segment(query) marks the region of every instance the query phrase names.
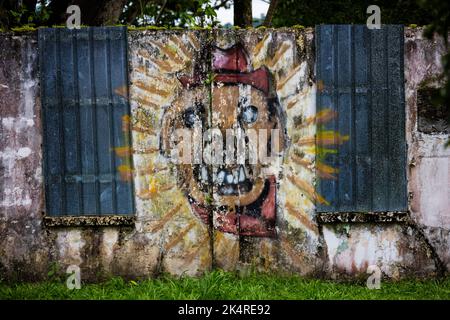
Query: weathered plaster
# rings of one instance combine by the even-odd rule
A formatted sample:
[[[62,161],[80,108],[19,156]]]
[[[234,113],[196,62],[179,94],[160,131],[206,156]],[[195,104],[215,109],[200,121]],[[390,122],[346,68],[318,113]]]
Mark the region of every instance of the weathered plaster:
[[[1,114],[0,165],[0,278],[34,280],[45,278],[53,263],[59,263],[64,271],[69,264],[79,264],[84,280],[97,280],[112,274],[130,277],[146,277],[164,273],[199,275],[213,268],[244,271],[254,268],[270,272],[292,272],[310,276],[351,277],[366,273],[367,265],[378,265],[386,276],[396,278],[407,276],[433,276],[450,266],[450,149],[442,149],[448,135],[438,134],[429,135],[417,132],[416,115],[416,91],[421,82],[435,77],[441,69],[439,58],[444,49],[442,42],[423,39],[419,29],[405,31],[405,66],[408,157],[409,165],[410,218],[404,215],[393,217],[388,213],[378,220],[363,219],[357,215],[335,217],[334,222],[315,215],[314,195],[306,186],[315,184],[315,153],[304,150],[305,158],[299,159],[291,143],[287,145],[283,161],[276,170],[281,170],[278,188],[276,214],[276,237],[250,237],[223,232],[207,225],[194,214],[179,184],[180,171],[159,152],[163,114],[183,91],[176,77],[181,72],[192,75],[198,61],[206,73],[210,70],[210,58],[201,49],[202,45],[215,45],[225,48],[239,42],[244,44],[252,59],[253,69],[266,64],[278,80],[277,95],[286,113],[286,126],[289,139],[307,136],[314,137],[316,130],[314,125],[298,128],[298,122],[315,116],[314,35],[312,30],[266,29],[262,30],[205,31],[129,31],[129,45],[131,122],[139,127],[133,131],[133,150],[136,215],[133,219],[107,218],[98,219],[72,218],[56,219],[45,217],[42,169],[40,102],[38,77],[37,36],[33,33],[20,36],[0,34],[0,110]],[[205,88],[186,96],[186,104],[198,95],[208,104],[210,91]],[[221,122],[220,117],[215,116],[212,121]]]
[[[409,177],[408,189],[410,193],[410,207],[411,217],[423,233],[430,245],[434,247],[439,258],[448,271],[450,266],[450,148],[445,148],[444,144],[449,139],[449,134],[428,134],[417,131],[417,91],[423,83],[438,87],[440,82],[436,80],[442,69],[442,64],[440,58],[445,52],[445,47],[442,39],[434,40],[429,40],[423,37],[421,28],[405,31],[405,77],[406,81],[405,88],[407,115],[406,127],[408,147]]]

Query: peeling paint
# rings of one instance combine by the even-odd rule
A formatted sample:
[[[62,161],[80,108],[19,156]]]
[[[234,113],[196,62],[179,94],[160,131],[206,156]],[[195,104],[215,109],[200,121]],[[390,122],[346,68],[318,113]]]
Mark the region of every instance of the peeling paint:
[[[267,272],[288,272],[311,276],[323,276],[332,278],[353,277],[365,273],[369,265],[378,265],[386,276],[396,278],[415,276],[435,276],[450,266],[450,150],[442,147],[449,135],[440,134],[428,135],[417,131],[416,93],[419,85],[439,73],[443,44],[422,38],[421,29],[405,30],[405,63],[408,160],[411,164],[408,174],[408,189],[412,197],[408,214],[387,213],[316,215],[314,202],[320,195],[314,193],[316,174],[320,171],[313,144],[299,146],[298,139],[307,137],[314,141],[317,131],[315,121],[326,118],[316,114],[315,96],[319,86],[314,80],[314,32],[310,29],[301,30],[281,29],[271,30],[187,31],[129,32],[130,85],[132,142],[134,168],[130,172],[134,178],[136,214],[132,219],[113,217],[65,217],[54,219],[45,216],[42,171],[41,128],[36,36],[11,37],[8,33],[0,35],[0,63],[11,67],[7,70],[0,70],[1,139],[0,144],[0,270],[5,273],[4,277],[36,280],[45,278],[52,263],[57,262],[63,269],[70,264],[81,265],[83,277],[95,281],[100,274],[133,277],[148,277],[164,272],[197,276],[213,268],[244,271],[253,268]],[[229,48],[237,43],[242,44],[249,55],[253,71],[265,65],[276,79],[276,95],[285,114],[287,141],[284,159],[272,169],[277,175],[277,192],[275,222],[276,237],[253,237],[226,232],[212,228],[197,215],[187,198],[183,171],[170,163],[160,151],[160,141],[165,129],[164,116],[175,103],[191,104],[196,100],[209,105],[210,92],[204,88],[184,90],[178,79],[179,74],[209,73],[208,45]],[[236,97],[254,99],[249,86],[239,85]],[[225,113],[213,112],[211,122],[226,125]],[[218,94],[217,104],[226,106],[230,97]],[[225,85],[217,83],[216,92],[224,92]],[[199,64],[204,70],[194,70]],[[217,196],[207,201],[217,201]]]

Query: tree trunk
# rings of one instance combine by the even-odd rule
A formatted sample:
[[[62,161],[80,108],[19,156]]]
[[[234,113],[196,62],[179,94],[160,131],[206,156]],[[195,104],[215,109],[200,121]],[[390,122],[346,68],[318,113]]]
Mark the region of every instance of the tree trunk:
[[[234,26],[238,26],[243,28],[252,26],[252,1],[250,0],[235,0],[234,3]]]
[[[93,22],[96,25],[111,25],[118,24],[119,20],[124,8],[128,1],[126,0],[104,0],[102,5],[99,9],[95,18]]]

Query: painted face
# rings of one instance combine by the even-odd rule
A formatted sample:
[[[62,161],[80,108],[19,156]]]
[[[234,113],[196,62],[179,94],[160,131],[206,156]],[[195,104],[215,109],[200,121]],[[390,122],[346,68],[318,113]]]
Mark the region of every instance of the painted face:
[[[184,88],[177,99],[165,113],[161,132],[162,150],[166,155],[173,150],[174,144],[173,138],[178,139],[178,133],[183,128],[182,151],[177,150],[175,157],[183,161],[177,164],[179,183],[184,190],[195,214],[208,224],[213,224],[216,229],[234,234],[254,236],[274,236],[276,215],[276,180],[278,173],[278,166],[284,144],[284,128],[282,122],[282,113],[275,98],[270,98],[272,76],[264,66],[254,70],[249,62],[248,54],[241,45],[237,44],[228,49],[214,48],[212,68],[214,75],[214,85],[210,88],[204,88],[200,73],[194,72],[194,76],[181,75],[178,79]]]
[[[198,88],[184,91],[168,110],[165,115],[162,130],[162,143],[164,151],[172,148],[175,129],[183,129],[194,137],[201,127],[202,136],[208,128],[215,128],[215,134],[220,132],[220,137],[202,140],[203,156],[201,163],[185,164],[177,164],[179,182],[184,189],[194,211],[204,222],[209,223],[210,212],[216,212],[214,224],[217,229],[227,232],[259,236],[273,236],[275,232],[275,201],[276,181],[274,172],[269,169],[274,163],[261,163],[260,158],[256,162],[248,158],[249,150],[257,148],[257,141],[265,141],[267,145],[266,154],[270,154],[274,139],[279,139],[278,144],[282,146],[281,136],[272,136],[272,129],[281,129],[280,119],[276,108],[263,92],[249,85],[240,84],[213,86],[210,102],[204,95],[205,91]],[[237,149],[238,141],[236,135],[231,134],[234,148],[233,163],[228,163],[225,152],[227,148],[227,130],[229,135],[238,130],[248,137],[241,140],[244,149]],[[218,154],[222,149],[220,163],[208,161],[205,155]],[[186,140],[191,157],[193,160],[195,142],[192,137],[191,141]],[[238,150],[246,150],[245,163],[236,159]],[[253,133],[257,140],[250,138]],[[222,147],[218,139],[222,139]]]

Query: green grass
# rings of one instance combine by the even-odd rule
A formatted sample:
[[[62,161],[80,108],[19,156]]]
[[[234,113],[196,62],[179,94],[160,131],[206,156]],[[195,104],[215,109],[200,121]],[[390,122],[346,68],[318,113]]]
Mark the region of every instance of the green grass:
[[[182,277],[178,278],[163,276],[156,279],[141,281],[126,281],[121,278],[115,278],[100,284],[83,284],[81,290],[68,290],[63,282],[24,283],[16,284],[0,283],[0,299],[446,299],[450,299],[450,277],[443,280],[405,280],[397,282],[381,281],[381,290],[369,290],[364,283],[340,283],[331,281],[307,279],[296,276],[280,276],[256,274],[240,278],[237,274],[215,271],[199,278]]]

